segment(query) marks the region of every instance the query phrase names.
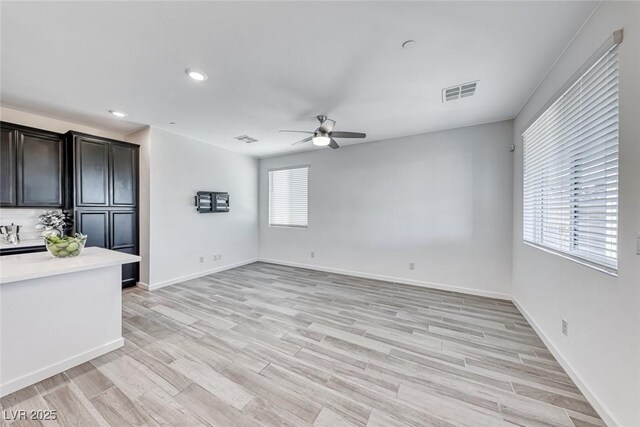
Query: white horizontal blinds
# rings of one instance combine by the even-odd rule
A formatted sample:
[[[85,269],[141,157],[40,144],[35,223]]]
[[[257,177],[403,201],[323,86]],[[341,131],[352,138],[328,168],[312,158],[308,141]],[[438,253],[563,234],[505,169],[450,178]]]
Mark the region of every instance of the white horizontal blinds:
[[[269,226],[285,226],[308,227],[308,167],[297,168],[269,171]]]
[[[617,270],[618,216],[618,50],[614,47],[606,53],[524,132],[524,154],[523,228],[524,240],[539,245],[603,266],[610,270]]]

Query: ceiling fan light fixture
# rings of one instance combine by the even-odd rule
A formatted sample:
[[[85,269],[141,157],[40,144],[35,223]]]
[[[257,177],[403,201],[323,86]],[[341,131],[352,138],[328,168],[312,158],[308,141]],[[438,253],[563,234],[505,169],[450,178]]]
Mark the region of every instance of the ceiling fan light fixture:
[[[186,69],[185,72],[190,78],[196,81],[204,81],[208,79],[208,76],[202,71],[198,69]]]
[[[327,146],[329,145],[331,140],[329,136],[317,135],[319,136],[314,136],[312,139],[313,144],[317,146]]]
[[[120,118],[124,118],[128,116],[128,114],[122,111],[113,110],[109,110],[109,113],[116,117]]]

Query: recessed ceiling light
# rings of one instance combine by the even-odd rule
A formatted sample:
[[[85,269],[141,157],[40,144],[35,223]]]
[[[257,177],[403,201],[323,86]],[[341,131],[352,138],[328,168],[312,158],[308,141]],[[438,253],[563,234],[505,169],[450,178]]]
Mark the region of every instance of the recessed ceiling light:
[[[109,114],[110,113],[115,116],[119,118],[123,118],[128,116],[128,114],[124,112],[120,111],[113,110],[109,110]]]
[[[175,125],[177,123],[172,121],[168,123],[171,125]]]
[[[403,48],[406,49],[411,49],[415,46],[416,42],[413,40],[406,40],[402,45]]]
[[[204,81],[208,78],[206,74],[202,71],[195,69],[189,69],[185,70],[186,74],[192,79],[198,81]]]

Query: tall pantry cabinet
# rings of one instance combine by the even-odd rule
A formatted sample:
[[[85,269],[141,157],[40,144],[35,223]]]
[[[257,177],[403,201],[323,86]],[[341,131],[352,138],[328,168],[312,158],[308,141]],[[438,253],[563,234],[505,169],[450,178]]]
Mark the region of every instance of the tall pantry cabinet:
[[[138,196],[139,174],[139,146],[132,144],[71,131],[66,134],[68,160],[73,166],[72,176],[73,184],[67,198],[67,209],[73,210],[75,230],[88,236],[87,246],[97,246],[132,254],[139,254],[138,228],[139,224],[139,203]],[[135,285],[139,279],[139,267],[136,263],[123,265],[123,287]]]

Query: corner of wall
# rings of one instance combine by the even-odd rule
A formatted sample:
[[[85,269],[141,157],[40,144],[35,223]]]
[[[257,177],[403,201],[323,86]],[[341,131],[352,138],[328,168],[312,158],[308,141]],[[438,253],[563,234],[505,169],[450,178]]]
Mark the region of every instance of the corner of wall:
[[[140,254],[142,258],[140,265],[140,282],[143,284],[150,283],[150,262],[151,246],[150,225],[151,217],[150,213],[151,209],[150,178],[151,165],[150,158],[150,150],[151,128],[148,126],[142,129],[125,136],[123,140],[140,145],[139,156],[140,154],[139,180],[140,184],[139,193],[140,216],[139,217],[139,240]]]

